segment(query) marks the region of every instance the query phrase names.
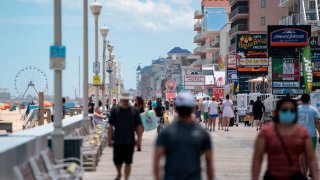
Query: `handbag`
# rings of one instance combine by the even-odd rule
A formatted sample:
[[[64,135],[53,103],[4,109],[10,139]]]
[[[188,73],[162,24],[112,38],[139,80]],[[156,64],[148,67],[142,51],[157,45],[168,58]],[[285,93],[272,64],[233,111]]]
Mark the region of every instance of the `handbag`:
[[[282,137],[279,132],[278,128],[275,124],[275,128],[276,134],[280,142],[282,147],[284,150],[287,157],[287,159],[291,169],[291,171],[293,167],[293,161],[291,157],[287,147]],[[301,171],[292,171],[292,172],[291,177],[290,179],[293,180],[307,180],[307,179],[303,174]],[[267,171],[264,176],[264,180],[276,180],[278,179],[274,177]]]

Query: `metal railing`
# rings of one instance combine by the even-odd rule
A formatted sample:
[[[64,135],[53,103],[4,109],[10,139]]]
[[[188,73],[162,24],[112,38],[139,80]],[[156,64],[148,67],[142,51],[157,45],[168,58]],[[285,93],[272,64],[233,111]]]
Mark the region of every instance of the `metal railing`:
[[[235,33],[239,31],[248,31],[248,25],[246,24],[239,24],[231,28],[230,32],[229,30],[229,35],[231,36]]]
[[[290,16],[287,16],[281,19],[279,22],[280,25],[297,25],[301,24],[301,21],[302,15],[298,14],[294,14]]]
[[[249,10],[250,9],[246,6],[240,6],[231,11],[229,19],[230,18],[231,19],[232,18],[239,14],[248,14]]]

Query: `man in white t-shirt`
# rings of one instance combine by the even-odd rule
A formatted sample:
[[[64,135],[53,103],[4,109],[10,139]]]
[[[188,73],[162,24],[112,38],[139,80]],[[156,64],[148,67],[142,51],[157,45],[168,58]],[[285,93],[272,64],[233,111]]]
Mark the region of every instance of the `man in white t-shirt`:
[[[204,119],[205,129],[208,129],[208,125],[209,115],[208,110],[209,112],[209,106],[210,100],[208,96],[204,101],[203,104],[202,109],[203,107],[203,113]]]
[[[212,102],[211,100],[208,106],[209,120],[209,130],[211,131],[215,131],[216,119],[218,116],[218,105],[216,101],[215,102],[215,97],[212,97]]]

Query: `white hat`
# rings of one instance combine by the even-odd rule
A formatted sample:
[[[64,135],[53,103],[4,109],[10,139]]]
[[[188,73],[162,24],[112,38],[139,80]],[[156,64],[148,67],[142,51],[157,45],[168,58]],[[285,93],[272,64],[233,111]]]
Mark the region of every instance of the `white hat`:
[[[176,100],[175,103],[176,107],[193,107],[191,108],[195,107],[195,100],[194,96],[190,93],[179,93],[177,97],[176,96]]]
[[[132,98],[131,94],[128,92],[122,92],[119,98],[121,100],[131,100]]]

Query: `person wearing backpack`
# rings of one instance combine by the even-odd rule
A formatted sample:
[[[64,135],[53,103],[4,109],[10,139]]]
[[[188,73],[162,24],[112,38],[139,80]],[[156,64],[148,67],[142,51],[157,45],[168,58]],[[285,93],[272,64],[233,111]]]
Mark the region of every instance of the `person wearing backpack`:
[[[133,107],[129,105],[129,100],[132,99],[130,93],[123,92],[120,97],[120,106],[112,110],[109,120],[108,137],[108,146],[111,147],[113,146],[113,160],[118,174],[117,175],[116,180],[120,180],[122,175],[122,166],[125,162],[124,174],[125,176],[125,180],[128,180],[130,175],[131,170],[131,166],[133,158],[134,149],[135,143],[138,150],[141,149],[141,144],[142,138],[143,128],[139,112]],[[137,141],[135,141],[135,132],[137,136]],[[113,137],[113,131],[115,132]]]
[[[161,98],[157,98],[156,103],[157,101],[156,106],[154,109],[156,116],[158,125],[157,129],[158,135],[163,128],[164,124],[164,119],[165,107],[163,106]]]
[[[196,121],[195,117],[193,116],[195,105],[195,100],[192,94],[188,93],[180,93],[177,97],[175,102],[176,108],[175,108],[178,115],[177,119],[160,133],[156,141],[156,145],[154,155],[153,169],[154,171],[154,179],[157,180],[163,179],[168,180],[201,180],[201,165],[202,155],[205,155],[206,169],[206,180],[213,180],[214,176],[213,160],[213,156],[211,140],[209,135]],[[165,164],[164,177],[161,177],[160,169],[160,161],[162,157],[165,157]]]

